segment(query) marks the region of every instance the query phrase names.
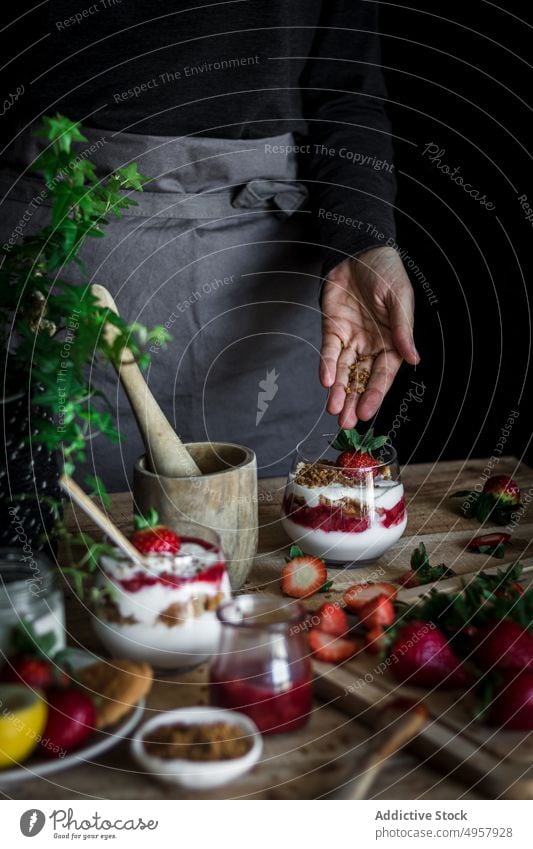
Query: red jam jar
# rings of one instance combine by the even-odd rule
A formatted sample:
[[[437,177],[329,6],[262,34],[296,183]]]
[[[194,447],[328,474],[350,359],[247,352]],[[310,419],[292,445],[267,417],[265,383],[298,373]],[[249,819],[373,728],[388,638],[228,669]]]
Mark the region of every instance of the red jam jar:
[[[211,703],[216,706],[238,710],[248,715],[264,734],[293,731],[307,723],[312,705],[312,687],[311,668],[304,626],[305,611],[301,605],[273,595],[248,594],[239,596],[221,605],[217,612],[222,627],[218,653],[212,659],[210,671]]]

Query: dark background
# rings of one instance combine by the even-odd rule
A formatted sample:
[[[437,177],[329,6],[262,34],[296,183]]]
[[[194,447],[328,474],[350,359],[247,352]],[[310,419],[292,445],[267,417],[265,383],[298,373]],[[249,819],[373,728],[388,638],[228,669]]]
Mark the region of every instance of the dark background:
[[[531,312],[528,300],[533,222],[527,222],[517,199],[525,192],[532,207],[531,158],[525,149],[532,121],[528,100],[532,88],[531,57],[532,22],[523,21],[525,4],[509,0],[502,9],[486,0],[466,0],[461,4],[410,0],[409,7],[380,2],[383,65],[387,81],[396,152],[398,245],[425,276],[439,303],[431,303],[416,277],[412,277],[417,296],[416,341],[423,360],[413,377],[427,387],[420,402],[410,401],[404,415],[411,419],[394,430],[394,441],[404,462],[493,455],[511,409],[521,412],[503,449],[531,462],[531,404],[526,385],[530,353]],[[381,409],[375,426],[387,432],[412,387],[413,369],[404,368]],[[459,166],[462,177],[494,203],[496,209],[490,212],[432,164],[422,150],[431,142],[443,149],[442,162],[452,169]],[[24,42],[28,45],[27,16],[17,22]],[[15,82],[21,74],[10,66]]]
[[[429,460],[492,455],[511,409],[521,411],[503,452],[523,456],[531,436],[531,403],[525,389],[530,352],[530,309],[528,298],[533,222],[526,222],[517,198],[525,192],[532,204],[531,157],[525,150],[531,125],[531,108],[523,103],[530,95],[531,24],[516,19],[525,4],[507,3],[504,12],[488,2],[473,0],[452,6],[443,2],[426,3],[416,0],[409,9],[380,3],[383,63],[390,101],[389,113],[393,123],[399,191],[397,203],[398,244],[421,269],[439,300],[432,305],[413,276],[417,296],[416,341],[423,360],[415,377],[427,386],[422,403],[409,404],[410,424],[398,427],[394,438],[402,459]],[[422,152],[430,141],[445,149],[442,162],[459,169],[464,178],[495,204],[495,211],[488,211],[433,166]],[[378,423],[388,427],[409,388],[413,370],[404,369],[379,414]]]

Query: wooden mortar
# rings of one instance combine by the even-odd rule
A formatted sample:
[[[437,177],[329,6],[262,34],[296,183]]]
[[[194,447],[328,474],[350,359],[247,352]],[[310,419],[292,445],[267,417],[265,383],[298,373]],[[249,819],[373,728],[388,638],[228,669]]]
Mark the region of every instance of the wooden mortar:
[[[209,527],[218,533],[227,562],[232,589],[237,590],[243,585],[249,573],[257,550],[258,532],[257,464],[254,452],[250,449],[233,443],[215,442],[188,443],[186,447],[202,472],[201,476],[183,477],[168,477],[156,474],[148,470],[145,456],[140,457],[134,465],[133,486],[134,511],[146,516],[152,507],[156,510],[162,522],[172,528],[175,523],[189,520]]]

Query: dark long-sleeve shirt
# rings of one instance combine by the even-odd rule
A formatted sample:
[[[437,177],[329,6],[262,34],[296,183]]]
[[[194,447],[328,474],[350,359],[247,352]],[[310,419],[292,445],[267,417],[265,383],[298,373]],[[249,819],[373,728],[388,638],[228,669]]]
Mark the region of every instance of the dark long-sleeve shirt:
[[[9,62],[2,78],[3,97],[11,100],[1,119],[8,134],[45,114],[60,111],[91,126],[154,135],[206,134],[211,136],[257,139],[294,131],[299,139],[302,177],[308,181],[323,251],[325,273],[346,257],[394,237],[393,208],[395,188],[389,127],[385,112],[377,24],[377,4],[363,0],[188,0],[184,2],[136,0],[53,0],[22,0],[16,8],[17,21],[6,27],[1,35],[2,57]]]

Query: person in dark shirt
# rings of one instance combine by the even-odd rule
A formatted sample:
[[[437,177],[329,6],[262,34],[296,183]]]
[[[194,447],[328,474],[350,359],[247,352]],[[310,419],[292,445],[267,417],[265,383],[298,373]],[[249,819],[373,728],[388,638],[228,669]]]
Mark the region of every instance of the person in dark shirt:
[[[3,116],[4,130],[1,237],[3,242],[33,189],[26,169],[40,147],[29,131],[41,115],[59,111],[83,123],[102,175],[133,159],[152,180],[134,212],[108,226],[106,239],[83,249],[93,279],[111,288],[126,319],[166,325],[175,340],[166,352],[154,345],[149,382],[168,416],[185,439],[230,439],[255,447],[263,474],[282,473],[296,441],[327,426],[327,412],[344,428],[374,417],[402,362],[418,363],[413,337],[413,291],[395,246],[394,212],[395,184],[390,129],[385,112],[385,89],[381,73],[376,4],[362,0],[232,0],[147,3],[142,0],[53,0],[18,4],[17,18],[3,29],[3,55],[8,57],[2,83],[5,94],[22,91]],[[121,461],[93,458],[110,485],[116,487],[133,462],[134,428],[125,400],[108,376],[103,387],[115,399],[120,430],[127,436]],[[346,392],[351,365],[361,356],[369,356],[370,376],[364,393]],[[30,226],[41,226],[45,204]]]

